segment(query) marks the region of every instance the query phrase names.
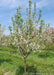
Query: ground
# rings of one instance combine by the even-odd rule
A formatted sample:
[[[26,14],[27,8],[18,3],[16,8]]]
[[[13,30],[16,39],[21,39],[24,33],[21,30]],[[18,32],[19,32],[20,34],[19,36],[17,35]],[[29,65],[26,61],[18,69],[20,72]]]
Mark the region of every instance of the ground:
[[[49,51],[46,52],[47,56],[45,59],[44,54],[45,52],[44,51],[38,52],[40,51],[33,53],[32,53],[28,56],[26,62],[27,60],[27,68],[30,73],[30,68],[33,72],[33,69],[36,69],[37,73],[54,73],[54,52],[49,50]],[[18,73],[22,71],[23,74],[23,70],[21,70],[25,67],[23,67],[24,63],[23,64],[24,60],[23,62],[23,57],[19,55],[13,54],[12,54],[8,51],[0,51],[0,66],[4,71],[4,75],[16,75],[16,71],[18,68]],[[28,67],[29,67],[29,68],[28,69]],[[34,70],[34,72],[35,72],[35,71]],[[21,75],[21,74],[20,73],[20,75]]]

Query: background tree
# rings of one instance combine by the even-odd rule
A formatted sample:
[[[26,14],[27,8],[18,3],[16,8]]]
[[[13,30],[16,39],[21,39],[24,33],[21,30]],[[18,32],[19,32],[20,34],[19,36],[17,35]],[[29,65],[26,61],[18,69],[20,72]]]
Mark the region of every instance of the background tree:
[[[0,48],[3,44],[4,46],[4,41],[5,33],[4,35],[5,31],[5,27],[4,26],[2,27],[0,23]]]

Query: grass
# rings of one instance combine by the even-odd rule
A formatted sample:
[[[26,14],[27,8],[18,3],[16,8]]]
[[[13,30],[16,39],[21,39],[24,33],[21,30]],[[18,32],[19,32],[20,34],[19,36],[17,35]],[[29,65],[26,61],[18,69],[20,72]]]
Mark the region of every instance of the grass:
[[[47,58],[44,58],[44,51],[40,52],[38,52],[32,53],[28,56],[26,62],[27,60],[27,70],[29,73],[31,69],[32,73],[33,71],[36,72],[34,71],[36,68],[37,73],[54,73],[54,52],[52,51],[47,51]],[[23,73],[23,70],[24,66],[23,68],[24,63],[22,62],[24,62],[22,57],[19,55],[14,55],[7,51],[0,51],[0,67],[5,71],[3,72],[8,72],[9,70],[9,75],[16,75],[16,71],[21,72],[22,71]],[[19,75],[21,75],[20,73]],[[30,69],[30,70],[29,71],[29,69]]]
[[[41,52],[31,54],[27,59],[27,61],[31,62],[37,65],[37,72],[41,73],[39,72],[44,73],[50,73],[50,72],[54,73],[54,59],[53,52],[49,51],[52,53],[48,55],[50,56],[46,58],[46,59],[42,57],[38,56],[43,52],[39,53]],[[47,51],[47,53],[48,53],[48,52]]]

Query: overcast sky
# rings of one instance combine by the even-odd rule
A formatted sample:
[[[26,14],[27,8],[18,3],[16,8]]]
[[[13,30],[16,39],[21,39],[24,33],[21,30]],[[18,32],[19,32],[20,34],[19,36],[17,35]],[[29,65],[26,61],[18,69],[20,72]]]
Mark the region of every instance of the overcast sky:
[[[26,13],[25,13],[26,11],[26,7],[28,7],[28,1],[30,0],[0,0],[0,24],[2,24],[2,26],[6,25],[6,34],[8,34],[9,33],[8,28],[9,25],[12,25],[11,18],[12,17],[16,14],[16,10],[20,5],[22,9],[22,15],[23,19],[27,19],[25,17]],[[46,20],[45,21],[45,23],[50,23],[50,26],[53,27],[54,27],[54,0],[32,0],[32,10],[33,8],[33,3],[36,2],[37,6],[37,10],[40,9],[42,10],[42,19]]]

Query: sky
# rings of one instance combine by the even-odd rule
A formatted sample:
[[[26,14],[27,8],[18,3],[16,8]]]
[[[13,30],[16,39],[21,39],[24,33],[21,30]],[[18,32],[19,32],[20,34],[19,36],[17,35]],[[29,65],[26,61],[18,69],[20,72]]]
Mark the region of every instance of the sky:
[[[5,34],[8,35],[9,33],[8,26],[11,25],[12,25],[11,17],[15,17],[14,16],[16,13],[16,9],[20,6],[21,7],[22,15],[23,19],[27,19],[25,18],[26,14],[26,9],[28,6],[28,4],[29,0],[0,0],[0,23],[1,25],[6,27],[6,29]],[[32,2],[32,12],[33,10],[33,5],[35,1],[37,6],[37,12],[40,8],[42,11],[42,19],[44,19],[45,23],[50,23],[50,26],[53,27],[54,27],[54,0],[31,0]]]

